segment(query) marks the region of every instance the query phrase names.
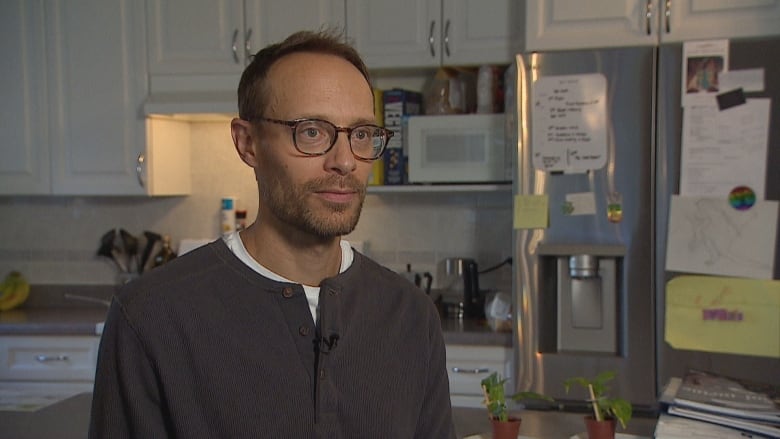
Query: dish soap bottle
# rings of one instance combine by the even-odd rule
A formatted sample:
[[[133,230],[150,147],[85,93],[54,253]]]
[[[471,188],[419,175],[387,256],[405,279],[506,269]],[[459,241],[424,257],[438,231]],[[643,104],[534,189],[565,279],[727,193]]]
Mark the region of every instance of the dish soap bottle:
[[[155,255],[154,260],[154,268],[162,265],[177,257],[177,254],[173,250],[171,246],[171,240],[170,236],[166,235],[163,238],[161,250]]]

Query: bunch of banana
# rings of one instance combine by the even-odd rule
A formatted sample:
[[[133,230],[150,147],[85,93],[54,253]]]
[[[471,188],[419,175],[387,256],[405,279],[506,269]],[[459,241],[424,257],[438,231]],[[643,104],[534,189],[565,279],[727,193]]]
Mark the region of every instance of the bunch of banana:
[[[0,284],[0,311],[10,310],[20,305],[26,301],[29,296],[30,290],[30,285],[20,272],[16,271],[11,271],[5,278],[2,284]]]

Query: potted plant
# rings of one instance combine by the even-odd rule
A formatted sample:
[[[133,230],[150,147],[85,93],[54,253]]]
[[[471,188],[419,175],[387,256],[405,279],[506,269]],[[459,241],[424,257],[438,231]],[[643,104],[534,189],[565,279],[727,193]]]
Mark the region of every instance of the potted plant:
[[[484,396],[484,403],[488,411],[488,416],[491,422],[493,434],[493,439],[516,439],[518,435],[521,423],[520,416],[511,416],[508,412],[504,388],[504,384],[508,379],[502,378],[496,371],[490,375],[481,381],[481,385]],[[534,399],[553,401],[552,398],[533,392],[519,392],[508,397],[515,401],[520,401]]]
[[[587,389],[589,393],[589,400],[593,409],[593,415],[585,416],[586,427],[589,439],[601,439],[614,438],[616,420],[624,430],[632,415],[632,404],[626,400],[619,398],[612,398],[607,396],[609,389],[607,383],[616,377],[615,371],[606,371],[599,374],[595,378],[575,377],[567,379],[564,384],[567,394],[573,384],[577,384]]]

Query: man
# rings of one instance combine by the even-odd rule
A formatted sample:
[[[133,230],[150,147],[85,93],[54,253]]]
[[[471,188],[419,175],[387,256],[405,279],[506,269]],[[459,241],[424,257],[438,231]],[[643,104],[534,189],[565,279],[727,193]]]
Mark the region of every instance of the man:
[[[232,137],[240,158],[254,170],[260,195],[257,221],[239,234],[233,234],[183,256],[127,285],[114,299],[102,338],[93,400],[90,437],[95,438],[277,438],[454,438],[444,348],[438,316],[430,299],[410,283],[350,248],[340,237],[352,231],[358,222],[372,161],[382,153],[391,133],[375,125],[372,92],[366,68],[355,51],[331,34],[302,32],[259,52],[243,74],[239,87],[239,117],[231,122]]]

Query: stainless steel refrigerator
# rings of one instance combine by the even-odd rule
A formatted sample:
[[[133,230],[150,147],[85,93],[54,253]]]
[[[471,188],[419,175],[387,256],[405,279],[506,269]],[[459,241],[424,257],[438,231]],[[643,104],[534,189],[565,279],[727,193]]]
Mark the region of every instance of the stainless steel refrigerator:
[[[514,376],[510,377],[516,390],[535,390],[575,406],[581,404],[585,395],[579,391],[565,392],[563,382],[572,376],[594,376],[605,369],[617,372],[612,391],[633,402],[638,409],[656,407],[656,397],[670,376],[679,376],[690,367],[776,383],[780,378],[780,360],[774,359],[672,349],[664,340],[665,284],[678,273],[665,271],[666,238],[670,199],[679,189],[682,112],[681,102],[682,44],[655,46],[519,54],[506,73],[506,139],[517,154],[513,188],[515,197],[514,258]],[[729,41],[729,69],[764,68],[765,90],[745,95],[772,97],[767,171],[779,168],[780,151],[780,40]],[[766,172],[766,199],[780,200],[780,181],[776,172]]]

